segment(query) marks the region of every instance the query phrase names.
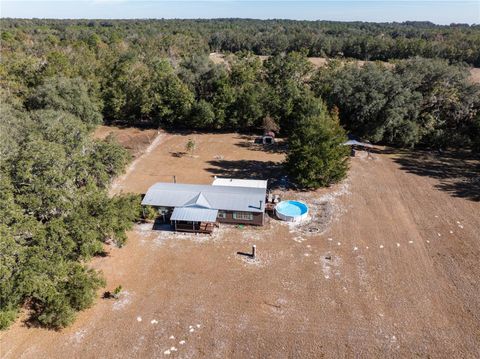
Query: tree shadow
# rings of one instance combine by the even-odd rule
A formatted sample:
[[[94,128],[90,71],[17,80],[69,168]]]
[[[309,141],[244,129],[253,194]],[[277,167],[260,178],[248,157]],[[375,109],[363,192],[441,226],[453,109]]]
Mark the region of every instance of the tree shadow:
[[[259,151],[269,153],[278,153],[282,154],[287,152],[287,146],[285,141],[277,139],[275,143],[271,144],[263,144],[261,141],[261,137],[257,138],[253,140],[249,137],[245,138],[247,139],[243,139],[239,142],[235,143],[236,146],[248,149],[254,151]]]
[[[254,179],[269,180],[269,188],[275,188],[279,183],[278,179],[285,176],[285,171],[282,162],[249,160],[212,160],[207,162],[207,163],[213,167],[204,168],[209,172],[219,177],[226,178],[235,178]]]
[[[98,252],[94,255],[97,257],[99,257],[103,258],[108,257],[110,256],[110,252],[108,252],[104,250]]]
[[[401,169],[406,170],[407,172],[422,176],[427,176],[438,180],[435,188],[446,192],[454,197],[463,198],[476,202],[480,201],[480,157],[467,151],[447,151],[439,153],[428,151],[417,151],[401,151],[400,156],[394,160],[401,165]]]
[[[186,155],[187,153],[183,151],[179,151],[175,152],[168,152],[170,153],[172,157],[180,158]]]
[[[53,331],[60,332],[62,328],[56,326],[44,324],[39,321],[38,318],[42,311],[39,304],[34,303],[33,301],[29,301],[22,307],[27,313],[25,318],[21,320],[22,326],[29,329],[41,329]]]

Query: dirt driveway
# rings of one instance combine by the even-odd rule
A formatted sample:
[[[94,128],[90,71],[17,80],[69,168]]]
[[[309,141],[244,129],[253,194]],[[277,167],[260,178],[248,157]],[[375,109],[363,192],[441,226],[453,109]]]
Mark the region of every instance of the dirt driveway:
[[[288,197],[303,199],[312,207],[312,221],[302,226],[289,226],[271,219],[264,228],[239,228],[222,226],[213,236],[177,235],[169,232],[151,231],[151,225],[139,225],[130,233],[127,245],[121,249],[111,248],[109,257],[95,259],[92,265],[104,272],[110,290],[121,283],[125,291],[118,301],[99,299],[94,307],[82,313],[71,327],[59,332],[24,327],[20,321],[0,337],[2,358],[285,358],[396,357],[480,358],[480,203],[473,197],[458,195],[438,185],[444,180],[426,172],[415,171],[404,154],[376,154],[371,161],[361,154],[352,160],[349,179],[333,188],[312,193],[288,193]],[[237,172],[246,176],[243,164],[255,175],[262,167],[274,172],[283,155],[274,151],[267,153],[250,146],[248,140],[238,135],[196,135],[197,150],[193,157],[176,154],[183,151],[186,136],[168,134],[159,146],[144,156],[118,186],[118,190],[142,192],[152,183],[175,173],[179,182],[209,183],[213,174]],[[257,245],[258,259],[250,262],[235,252],[248,250],[253,243]],[[425,158],[425,168],[432,164]],[[479,166],[477,161],[468,166]]]

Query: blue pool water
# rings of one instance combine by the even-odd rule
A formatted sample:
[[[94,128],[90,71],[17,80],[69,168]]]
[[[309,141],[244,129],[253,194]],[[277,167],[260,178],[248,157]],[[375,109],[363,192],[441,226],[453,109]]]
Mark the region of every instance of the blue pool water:
[[[290,201],[283,201],[279,203],[276,207],[276,211],[287,216],[289,216],[294,217],[302,215],[308,212],[308,209],[307,205],[301,202],[289,200]]]

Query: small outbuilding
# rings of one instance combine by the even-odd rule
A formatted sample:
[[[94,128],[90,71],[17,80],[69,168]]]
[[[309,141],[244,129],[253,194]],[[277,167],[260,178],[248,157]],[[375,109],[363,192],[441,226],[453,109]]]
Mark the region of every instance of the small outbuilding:
[[[355,155],[356,150],[359,149],[365,150],[367,151],[369,156],[370,156],[370,154],[369,150],[373,148],[373,147],[374,146],[369,143],[361,142],[355,139],[351,139],[346,142],[342,145],[351,146],[351,156],[354,157]]]
[[[275,133],[272,131],[266,131],[262,137],[262,143],[265,145],[271,145],[275,143]]]

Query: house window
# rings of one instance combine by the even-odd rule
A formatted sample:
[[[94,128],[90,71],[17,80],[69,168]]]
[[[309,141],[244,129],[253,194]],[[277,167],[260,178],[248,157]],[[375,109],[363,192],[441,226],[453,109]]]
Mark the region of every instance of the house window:
[[[233,212],[233,219],[240,220],[253,220],[253,214],[249,212]]]
[[[222,219],[226,219],[227,217],[226,211],[218,211],[218,215],[217,218]]]

